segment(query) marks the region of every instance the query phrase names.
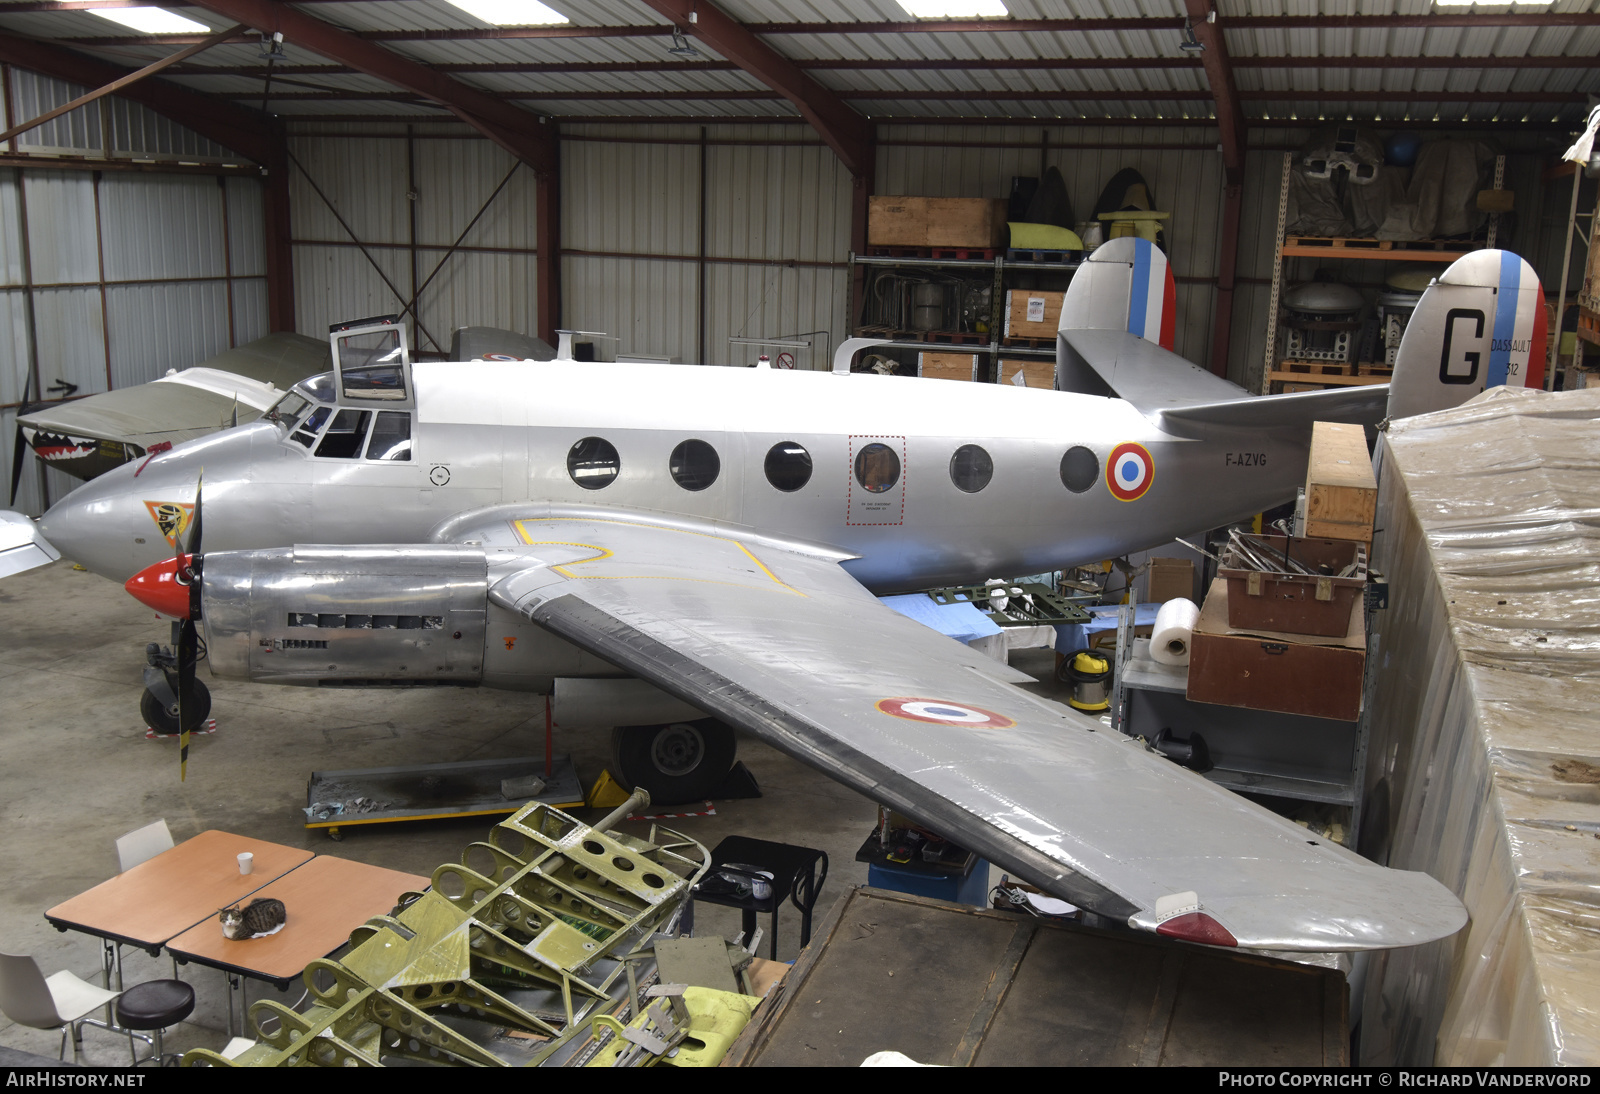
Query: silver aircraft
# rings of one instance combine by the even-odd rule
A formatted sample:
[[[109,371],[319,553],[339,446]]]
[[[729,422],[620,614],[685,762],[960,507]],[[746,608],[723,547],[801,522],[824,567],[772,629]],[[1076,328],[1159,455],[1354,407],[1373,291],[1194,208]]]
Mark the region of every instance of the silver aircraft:
[[[1012,686],[1026,677],[887,609],[874,594],[1046,570],[1127,553],[1279,504],[1304,477],[1311,421],[1378,419],[1385,389],[1254,398],[1170,353],[1170,271],[1157,248],[1120,239],[1098,249],[1075,275],[1063,312],[1056,391],[849,373],[848,342],[829,373],[567,362],[410,364],[401,327],[375,324],[334,334],[334,373],[302,382],[260,421],[197,440],[95,479],[52,509],[13,554],[49,555],[44,540],[204,635],[212,675],[309,686],[477,685],[555,695],[562,724],[615,726],[619,775],[670,801],[701,795],[729,769],[737,726],[1062,898],[1143,929],[1203,943],[1317,951],[1409,946],[1453,934],[1466,920],[1461,903],[1429,876],[1383,869],[1221,788],[1089,718]]]

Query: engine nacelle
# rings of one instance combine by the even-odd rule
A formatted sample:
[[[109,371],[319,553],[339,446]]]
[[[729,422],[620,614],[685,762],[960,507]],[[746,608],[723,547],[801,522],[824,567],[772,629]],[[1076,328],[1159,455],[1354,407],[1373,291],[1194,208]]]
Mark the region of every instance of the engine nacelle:
[[[448,545],[397,545],[393,546],[300,546],[268,550],[209,553],[203,557],[202,618],[211,671],[217,675],[284,684],[365,687],[420,685],[477,685],[483,676],[487,609],[487,563],[482,548]]]

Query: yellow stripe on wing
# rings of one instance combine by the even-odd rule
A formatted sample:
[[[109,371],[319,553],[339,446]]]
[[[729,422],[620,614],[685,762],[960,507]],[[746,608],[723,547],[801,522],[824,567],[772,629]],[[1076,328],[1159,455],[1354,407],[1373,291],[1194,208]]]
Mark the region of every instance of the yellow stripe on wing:
[[[594,556],[561,564],[551,565],[551,569],[570,579],[581,580],[678,580],[692,582],[730,585],[736,587],[749,587],[736,582],[704,578],[670,577],[663,575],[588,575],[572,573],[565,567],[603,561],[615,557],[615,552],[597,545],[570,541],[535,540],[526,525],[543,522],[572,523],[572,518],[525,518],[513,522],[513,527],[526,546],[554,545],[583,548],[597,552]],[[773,583],[785,591],[804,598],[808,595],[780,579],[741,542],[732,538],[638,522],[596,518],[588,522],[638,527],[700,537],[730,544],[742,553]]]

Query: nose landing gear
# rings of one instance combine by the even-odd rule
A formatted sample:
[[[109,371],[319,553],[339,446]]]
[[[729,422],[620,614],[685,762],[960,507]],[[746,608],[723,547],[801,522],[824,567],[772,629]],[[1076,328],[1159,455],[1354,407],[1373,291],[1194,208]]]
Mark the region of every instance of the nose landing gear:
[[[179,733],[177,655],[171,648],[151,643],[145,648],[148,666],[144,671],[143,680],[145,687],[139,702],[141,716],[147,726],[163,735],[173,735]],[[195,724],[203,726],[210,713],[211,697],[205,684],[197,678],[193,682],[193,695],[198,711]]]

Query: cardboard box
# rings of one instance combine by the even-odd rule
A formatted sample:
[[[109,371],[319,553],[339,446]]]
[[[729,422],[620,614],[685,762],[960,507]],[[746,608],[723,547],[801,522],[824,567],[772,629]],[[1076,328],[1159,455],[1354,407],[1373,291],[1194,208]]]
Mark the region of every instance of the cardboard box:
[[[1192,637],[1186,697],[1192,701],[1354,722],[1360,713],[1366,645],[1363,608],[1359,599],[1352,610],[1346,635],[1338,638],[1318,638],[1228,627],[1228,584],[1220,578],[1213,582]]]
[[[869,200],[868,246],[893,247],[996,249],[1005,247],[1007,202],[999,199],[871,196]]]
[[[1195,595],[1195,576],[1193,561],[1185,558],[1151,558],[1146,602],[1160,604],[1175,598],[1193,599]]]
[[[1306,535],[1311,537],[1353,540],[1371,543],[1377,491],[1363,427],[1359,425],[1317,422],[1314,426],[1306,487]]]
[[[1058,331],[1065,292],[1038,290],[1008,290],[1006,296],[1006,316],[1004,336],[1024,338],[1054,338]]]
[[[1000,382],[1020,386],[1039,389],[1053,390],[1055,385],[1055,363],[1053,359],[1001,359],[1000,364]],[[1022,380],[1017,380],[1020,373]]]
[[[975,354],[940,352],[918,352],[918,375],[925,378],[937,378],[968,381],[976,380],[979,356]]]

